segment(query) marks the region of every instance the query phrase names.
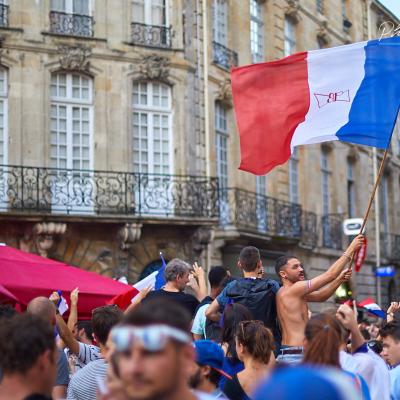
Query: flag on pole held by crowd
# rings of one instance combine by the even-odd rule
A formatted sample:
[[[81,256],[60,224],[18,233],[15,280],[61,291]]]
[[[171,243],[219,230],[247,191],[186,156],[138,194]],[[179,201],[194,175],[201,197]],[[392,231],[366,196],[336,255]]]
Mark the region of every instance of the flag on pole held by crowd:
[[[116,296],[107,303],[110,304],[114,304],[118,305],[122,310],[126,309],[133,300],[136,295],[141,291],[149,287],[152,287],[152,290],[158,290],[162,288],[166,283],[165,278],[165,271],[166,263],[164,258],[162,252],[160,252],[160,256],[162,264],[160,268],[149,275],[134,285],[129,287],[126,291]]]
[[[370,313],[380,318],[386,318],[386,315],[384,311],[380,308],[378,304],[375,303],[373,299],[369,298],[366,299],[358,303],[358,307],[364,308],[366,310]]]
[[[160,252],[160,256],[162,264],[160,268],[149,275],[145,278],[133,285],[136,289],[140,291],[150,286],[153,287],[153,290],[158,290],[162,288],[166,283],[165,278],[165,271],[166,263],[164,258],[162,252]]]
[[[265,174],[275,167],[286,162],[296,146],[327,141],[337,140],[384,149],[388,147],[400,105],[400,36],[378,40],[374,40],[337,47],[306,52],[298,53],[276,61],[239,67],[232,70],[231,76],[234,105],[240,137],[241,157],[240,169],[259,175]]]

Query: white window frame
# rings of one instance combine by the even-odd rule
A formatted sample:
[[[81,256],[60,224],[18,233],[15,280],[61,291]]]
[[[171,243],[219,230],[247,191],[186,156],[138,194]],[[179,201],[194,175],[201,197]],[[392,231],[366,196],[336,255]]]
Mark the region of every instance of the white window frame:
[[[53,8],[51,5],[51,11],[58,12],[63,12],[67,14],[76,15],[80,15],[82,14],[78,14],[73,11],[73,4],[74,0],[64,0],[65,2],[65,9],[59,9]],[[82,15],[88,16],[92,16],[93,12],[92,0],[87,0],[88,2],[88,15],[84,14]]]
[[[316,0],[316,8],[318,13],[323,14],[324,14],[324,0]]]
[[[155,24],[153,20],[152,10],[153,8],[153,0],[131,0],[132,18],[132,22],[138,23],[142,23],[146,25],[169,27],[169,0],[162,0],[164,3],[165,19],[165,23],[160,25],[161,24]],[[144,20],[140,22],[136,17],[134,10],[135,6],[134,5],[135,3],[139,4],[143,4]]]
[[[322,150],[321,155],[321,178],[322,200],[322,216],[326,216],[330,214],[331,206],[330,201],[331,203],[331,187],[330,180],[331,172],[329,164],[329,152]]]
[[[86,75],[74,73],[69,73],[59,72],[52,75],[55,76],[66,74],[66,96],[64,97],[55,96],[51,95],[51,105],[57,105],[66,107],[67,135],[67,169],[73,169],[73,110],[74,106],[78,106],[87,107],[89,110],[89,169],[92,170],[94,165],[93,154],[93,79]],[[89,95],[88,99],[82,99],[74,98],[72,94],[73,84],[73,76],[79,76],[88,79],[89,84],[88,91]]]
[[[221,103],[217,102],[215,104],[215,130],[216,134],[217,168],[217,174],[219,181],[220,189],[227,189],[229,184],[229,172],[228,168],[229,164],[228,159],[229,138],[228,123],[228,111]],[[225,160],[223,160],[221,156],[222,152],[226,153],[225,154]],[[220,123],[222,120],[225,126]],[[221,145],[225,142],[225,146]],[[226,173],[222,170],[226,169]]]
[[[0,92],[0,98],[3,102],[3,139],[2,137],[3,143],[3,162],[0,164],[7,165],[8,163],[8,70],[2,67],[0,68],[4,75],[4,91]]]
[[[381,205],[380,210],[382,215],[380,217],[381,221],[381,225],[383,225],[384,231],[384,233],[389,233],[390,228],[389,217],[389,184],[388,179],[389,181],[389,176],[385,174],[383,174],[381,180],[381,185],[380,196],[379,201]]]
[[[256,176],[256,205],[257,225],[258,231],[263,232],[267,231],[268,222],[267,218],[268,210],[267,211],[268,205],[268,201],[266,196],[267,190],[267,179],[266,174],[262,176]]]
[[[294,22],[288,17],[286,15],[284,22],[284,55],[285,57],[290,55],[296,52],[296,44],[297,46],[296,37],[296,26]]]
[[[228,47],[228,20],[229,22],[228,14],[228,5],[226,0],[214,0],[213,5],[213,41],[223,46]]]
[[[299,153],[297,148],[295,147],[291,156],[289,160],[289,200],[291,203],[300,204],[299,191]]]
[[[263,62],[264,58],[264,36],[263,9],[263,5],[257,0],[250,0],[250,45],[253,63]]]
[[[347,187],[348,209],[348,214],[349,218],[354,218],[355,214],[355,189],[354,168],[354,163],[349,160],[347,162]]]
[[[147,151],[148,159],[147,161],[148,169],[145,173],[152,174],[171,174],[174,169],[172,130],[172,117],[173,113],[172,108],[172,88],[168,85],[164,83],[148,81],[146,82],[133,82],[132,89],[132,99],[131,103],[132,107],[132,122],[131,126],[132,132],[132,139],[135,140],[134,131],[133,113],[137,113],[141,114],[143,113],[147,115]],[[169,168],[168,172],[154,172],[154,140],[154,115],[168,116],[168,150]],[[154,85],[158,84],[168,88],[168,106],[166,107],[152,105]],[[134,102],[134,84],[146,84],[147,105]],[[135,163],[134,154],[137,150],[140,154],[140,148],[136,150],[132,141],[132,161],[133,171],[137,173],[144,173],[141,168],[141,164]],[[139,165],[138,171],[136,165]]]

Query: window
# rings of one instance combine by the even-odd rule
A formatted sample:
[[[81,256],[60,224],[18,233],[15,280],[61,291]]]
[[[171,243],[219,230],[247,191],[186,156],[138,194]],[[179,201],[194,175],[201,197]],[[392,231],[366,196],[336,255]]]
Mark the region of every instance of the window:
[[[324,12],[324,0],[316,0],[316,4],[317,12],[321,13],[322,15]]]
[[[0,69],[0,165],[6,165],[8,162],[8,150],[7,148],[8,142],[8,90],[7,71],[4,69]]]
[[[321,157],[321,163],[322,185],[322,215],[327,216],[330,212],[330,176],[331,172],[329,168],[328,152],[322,150]]]
[[[92,13],[90,0],[51,0],[50,27],[51,32],[61,34],[68,35],[89,37],[93,35],[93,21],[91,15]]]
[[[166,0],[132,0],[132,22],[142,23],[147,25],[166,26],[168,25],[167,17],[167,13]]]
[[[250,0],[250,33],[252,61],[255,63],[262,62],[264,57],[263,50],[263,17],[262,13],[263,9],[262,5],[256,0]]]
[[[8,26],[8,15],[9,11],[8,0],[0,0],[0,26]]]
[[[62,73],[52,74],[51,81],[51,166],[55,168],[80,169],[86,170],[92,168],[92,132],[93,120],[92,89],[92,79],[83,75]]]
[[[267,217],[267,213],[268,203],[266,195],[266,176],[256,176],[256,206],[257,226],[259,232],[266,232],[267,230],[268,222]]]
[[[348,160],[347,163],[347,188],[348,210],[348,217],[352,219],[355,215],[355,190],[354,169],[354,163]]]
[[[290,18],[286,17],[285,16],[284,37],[284,56],[287,56],[294,53],[296,50],[296,32],[295,25]]]
[[[213,33],[213,40],[217,43],[226,47],[227,47],[227,40],[228,18],[228,8],[226,0],[214,0],[214,4]]]
[[[289,201],[293,203],[299,203],[299,191],[298,170],[299,158],[298,153],[298,149],[296,148],[295,147],[292,155],[289,161]]]
[[[389,232],[389,175],[384,174],[381,179],[379,195],[379,201],[381,229],[382,232],[387,233]]]
[[[171,88],[166,84],[155,82],[134,82],[132,102],[133,110],[132,118],[133,138],[133,172],[144,173],[170,174],[172,170],[172,153],[171,149],[172,141],[171,137],[172,113],[171,106],[172,102],[171,97]]]
[[[227,125],[227,110],[219,102],[215,102],[215,116],[216,138],[217,164],[217,174],[219,181],[219,187],[222,189],[227,189],[228,185],[228,139],[229,137]]]

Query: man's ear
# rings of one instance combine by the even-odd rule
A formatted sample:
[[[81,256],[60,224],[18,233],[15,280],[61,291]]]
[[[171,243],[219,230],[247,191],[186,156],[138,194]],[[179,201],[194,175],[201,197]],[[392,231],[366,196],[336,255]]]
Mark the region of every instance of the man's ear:
[[[240,269],[241,271],[242,267],[240,260],[238,260],[237,265],[238,269]]]
[[[201,374],[204,376],[209,376],[211,371],[211,367],[207,365],[206,366],[202,366],[201,369]]]

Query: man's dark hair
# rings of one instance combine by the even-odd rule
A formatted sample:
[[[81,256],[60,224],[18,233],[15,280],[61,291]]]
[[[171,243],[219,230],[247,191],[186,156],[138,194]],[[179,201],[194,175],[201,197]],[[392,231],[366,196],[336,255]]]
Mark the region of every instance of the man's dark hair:
[[[282,255],[284,256],[280,256],[275,262],[275,271],[277,276],[280,277],[280,275],[279,274],[283,267],[287,264],[289,260],[293,259],[297,259],[297,257],[292,255]]]
[[[398,321],[394,321],[387,323],[385,326],[380,329],[380,336],[383,338],[390,336],[396,341],[400,341],[400,322]]]
[[[11,305],[7,304],[0,304],[0,320],[10,319],[10,318],[14,317],[17,313],[17,312]]]
[[[105,345],[110,331],[114,325],[118,324],[121,320],[123,316],[122,311],[116,306],[110,305],[99,307],[93,310],[92,315],[91,323],[92,323],[93,332],[96,336],[97,340],[103,345]]]
[[[91,321],[83,320],[85,321],[78,321],[77,324],[77,328],[79,332],[83,328],[86,335],[89,340],[92,340],[93,338],[92,333],[93,335],[93,330]]]
[[[209,376],[208,374],[208,379],[213,385],[218,386],[221,378],[221,374],[217,371],[211,368],[210,371]]]
[[[5,374],[10,374],[14,373],[25,374],[29,369],[33,367],[39,357],[47,350],[55,350],[55,342],[53,330],[49,323],[37,316],[25,313],[25,314],[16,315],[5,323],[0,324],[0,369]]]
[[[256,247],[252,246],[247,246],[242,249],[239,256],[239,260],[242,267],[244,271],[248,272],[252,272],[255,271],[260,260],[260,255],[259,251]]]
[[[142,303],[133,310],[127,313],[124,318],[123,323],[128,325],[141,326],[145,326],[153,324],[164,324],[171,327],[177,328],[190,334],[191,321],[191,317],[187,310],[181,304],[168,300],[154,298]]]
[[[210,285],[212,288],[216,288],[220,287],[222,282],[227,275],[227,271],[224,267],[220,266],[215,266],[210,269],[210,270],[208,274],[208,278]]]

